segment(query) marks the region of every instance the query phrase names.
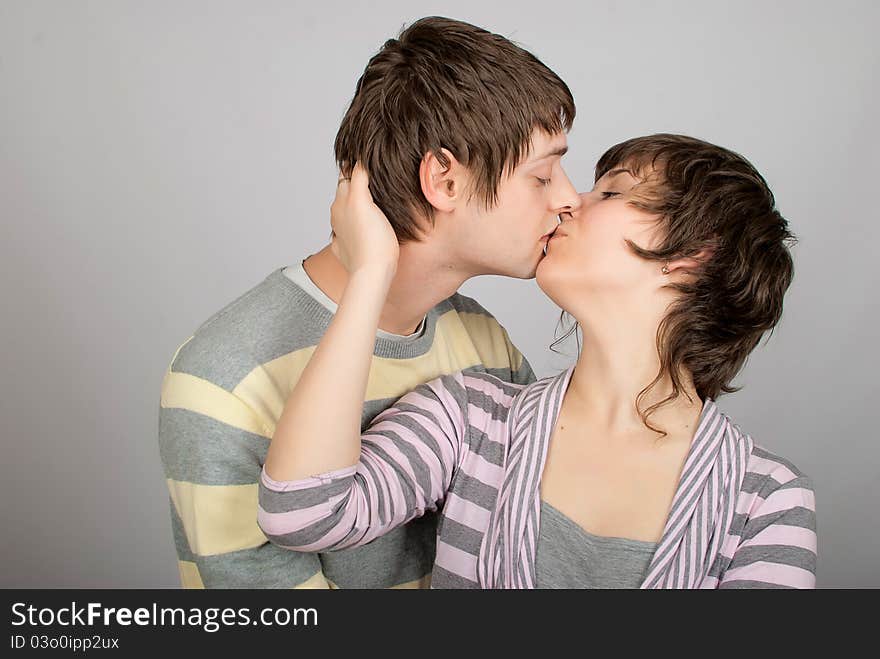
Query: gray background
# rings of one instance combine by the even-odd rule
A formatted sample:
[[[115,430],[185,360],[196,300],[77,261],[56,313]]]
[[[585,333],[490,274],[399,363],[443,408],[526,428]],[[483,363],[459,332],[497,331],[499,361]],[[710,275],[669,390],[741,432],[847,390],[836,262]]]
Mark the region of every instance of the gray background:
[[[532,50],[569,83],[579,108],[566,167],[579,190],[589,188],[594,161],[611,143],[657,130],[689,133],[745,153],[765,175],[801,242],[795,251],[796,275],[780,328],[752,357],[738,381],[745,390],[721,399],[721,406],[760,443],[792,460],[816,480],[820,540],[819,586],[880,586],[876,464],[880,455],[874,421],[877,393],[878,175],[878,4],[865,2],[532,2],[338,2],[9,2],[0,3],[0,286],[2,290],[2,425],[0,586],[175,587],[178,579],[156,437],[159,385],[174,350],[204,319],[273,270],[320,249],[328,232],[328,209],[336,181],[331,142],[366,60],[405,23],[431,13],[461,18],[504,34]],[[559,313],[533,283],[489,277],[467,283],[464,289],[494,311],[541,376],[553,373],[570,362],[548,351]]]

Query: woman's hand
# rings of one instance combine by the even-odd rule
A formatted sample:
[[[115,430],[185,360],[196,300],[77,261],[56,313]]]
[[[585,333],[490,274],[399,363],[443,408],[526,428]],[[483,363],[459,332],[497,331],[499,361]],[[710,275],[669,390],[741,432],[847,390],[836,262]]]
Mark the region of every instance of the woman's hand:
[[[350,274],[366,270],[380,271],[393,277],[396,271],[399,254],[399,243],[392,227],[384,214],[374,203],[368,187],[369,182],[366,170],[359,164],[355,164],[350,181],[344,178],[339,180],[336,196],[331,206],[331,226],[333,230],[331,249]]]

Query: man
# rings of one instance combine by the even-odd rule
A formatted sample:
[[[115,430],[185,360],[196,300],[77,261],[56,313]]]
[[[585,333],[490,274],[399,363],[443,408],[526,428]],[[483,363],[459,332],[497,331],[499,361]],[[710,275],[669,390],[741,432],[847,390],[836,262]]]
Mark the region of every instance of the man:
[[[560,164],[576,109],[568,87],[535,57],[504,38],[463,22],[434,17],[417,21],[383,46],[367,65],[336,138],[336,158],[344,178],[358,162],[368,171],[373,198],[389,219],[401,245],[398,269],[381,317],[362,420],[364,424],[417,384],[456,370],[491,373],[511,382],[526,383],[535,379],[530,367],[494,318],[476,302],[455,292],[465,280],[484,273],[531,279],[559,213],[573,210],[581,202]],[[176,352],[162,385],[159,440],[171,501],[172,521],[183,587],[426,587],[434,558],[435,518],[424,518],[364,547],[319,555],[286,551],[269,544],[256,523],[259,474],[267,448],[288,395],[327,326],[346,283],[346,271],[328,247],[302,262],[276,271],[204,323]]]

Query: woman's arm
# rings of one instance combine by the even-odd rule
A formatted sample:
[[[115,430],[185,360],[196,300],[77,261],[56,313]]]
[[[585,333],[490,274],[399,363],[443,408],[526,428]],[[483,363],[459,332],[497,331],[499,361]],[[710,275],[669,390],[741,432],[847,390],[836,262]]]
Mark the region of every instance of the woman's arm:
[[[269,540],[279,546],[299,551],[325,551],[365,544],[429,510],[435,510],[445,497],[458,463],[466,426],[467,395],[464,374],[458,373],[421,385],[378,416],[360,439],[359,464],[295,481],[277,481],[263,472],[260,485],[258,524]]]
[[[356,166],[350,182],[341,179],[331,213],[331,222],[334,232],[333,251],[349,272],[349,279],[333,319],[288,399],[270,444],[264,467],[268,476],[279,481],[291,481],[356,465],[360,456],[360,422],[378,323],[388,290],[396,271],[399,247],[394,231],[381,211],[373,203],[369,193],[367,176],[362,168]]]
[[[817,544],[814,490],[809,478],[801,474],[791,474],[791,478],[784,480],[778,487],[758,498],[758,506],[751,511],[742,531],[741,540],[719,584],[718,588],[815,588],[816,578]]]
[[[350,184],[341,181],[332,210],[333,249],[351,275],[336,314],[286,403],[271,443],[260,482],[258,524],[272,543],[299,551],[319,551],[363,544],[438,506],[450,484],[466,428],[466,399],[463,375],[448,376],[419,387],[377,417],[362,438],[360,430],[361,415],[380,312],[397,264],[398,245],[392,228],[370,197],[365,173],[357,167]]]

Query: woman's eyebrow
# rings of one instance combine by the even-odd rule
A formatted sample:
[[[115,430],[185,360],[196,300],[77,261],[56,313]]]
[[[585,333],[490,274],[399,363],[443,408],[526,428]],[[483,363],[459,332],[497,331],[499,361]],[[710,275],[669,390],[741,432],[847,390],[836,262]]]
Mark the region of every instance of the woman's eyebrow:
[[[606,173],[602,178],[607,178],[609,181],[620,175],[624,173],[629,174],[635,178],[635,177],[631,170],[624,168],[616,168]]]

